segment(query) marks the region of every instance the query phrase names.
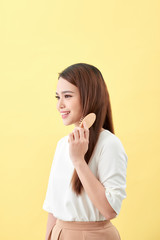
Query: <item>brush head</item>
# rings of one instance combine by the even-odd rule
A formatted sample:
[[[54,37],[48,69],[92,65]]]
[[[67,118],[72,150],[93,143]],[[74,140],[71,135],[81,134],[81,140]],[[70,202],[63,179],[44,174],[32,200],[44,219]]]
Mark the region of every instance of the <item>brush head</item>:
[[[83,127],[83,122],[85,121],[88,128],[89,129],[94,123],[96,119],[96,114],[95,113],[91,113],[87,115],[86,115],[80,124],[79,127]]]

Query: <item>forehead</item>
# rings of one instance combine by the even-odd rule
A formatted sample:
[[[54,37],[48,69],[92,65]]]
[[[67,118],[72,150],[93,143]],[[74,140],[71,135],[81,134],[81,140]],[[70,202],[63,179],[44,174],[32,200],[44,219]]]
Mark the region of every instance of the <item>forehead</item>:
[[[56,92],[59,93],[66,91],[69,92],[70,91],[76,93],[78,92],[78,88],[77,87],[66,80],[64,78],[60,77],[57,84],[57,88]]]

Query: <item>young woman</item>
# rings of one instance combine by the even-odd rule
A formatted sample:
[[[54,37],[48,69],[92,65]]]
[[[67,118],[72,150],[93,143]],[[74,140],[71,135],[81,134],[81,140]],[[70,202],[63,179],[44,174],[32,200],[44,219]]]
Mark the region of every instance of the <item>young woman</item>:
[[[95,67],[91,65],[83,63],[79,63],[70,66],[64,70],[59,75],[56,93],[57,103],[57,109],[61,114],[63,122],[66,126],[73,124],[75,125],[74,131],[68,135],[59,140],[56,149],[51,168],[45,200],[43,204],[43,209],[48,212],[48,216],[46,236],[46,240],[104,240],[119,240],[120,236],[116,227],[109,221],[119,214],[123,198],[126,198],[126,173],[128,158],[120,140],[114,133],[110,100],[106,84],[100,71]],[[83,118],[90,113],[96,113],[96,120],[92,126],[88,129],[86,123],[81,128],[79,125]]]

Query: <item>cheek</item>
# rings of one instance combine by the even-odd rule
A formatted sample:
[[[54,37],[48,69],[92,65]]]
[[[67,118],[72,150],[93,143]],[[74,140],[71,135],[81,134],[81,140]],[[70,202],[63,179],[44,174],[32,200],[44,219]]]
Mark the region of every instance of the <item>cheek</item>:
[[[77,113],[79,113],[81,115],[82,110],[79,100],[78,100],[74,102],[74,107]]]
[[[79,116],[81,116],[82,110],[81,106],[80,99],[79,97],[75,97],[69,100],[71,101],[68,101],[68,108],[72,109],[72,112],[73,110],[75,114]]]
[[[82,118],[82,110],[80,106],[78,109],[77,107],[77,118],[78,120]]]

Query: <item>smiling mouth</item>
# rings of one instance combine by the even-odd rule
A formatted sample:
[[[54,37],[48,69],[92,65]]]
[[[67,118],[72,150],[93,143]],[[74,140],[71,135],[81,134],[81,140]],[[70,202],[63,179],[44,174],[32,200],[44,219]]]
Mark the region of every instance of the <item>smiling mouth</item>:
[[[68,117],[68,116],[70,112],[65,112],[67,113],[61,113],[61,115],[63,119],[67,117]]]

